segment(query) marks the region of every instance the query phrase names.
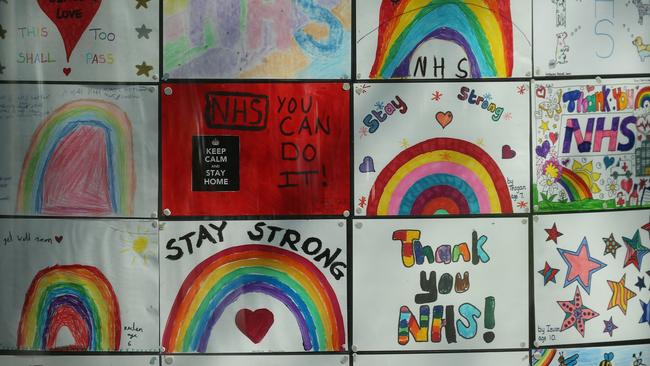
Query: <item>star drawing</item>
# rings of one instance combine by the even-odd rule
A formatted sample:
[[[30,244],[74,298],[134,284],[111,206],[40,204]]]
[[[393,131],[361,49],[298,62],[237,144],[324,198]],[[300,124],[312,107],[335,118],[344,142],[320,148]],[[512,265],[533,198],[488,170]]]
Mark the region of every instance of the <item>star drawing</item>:
[[[644,288],[646,288],[645,280],[644,277],[637,277],[638,280],[637,281],[635,285],[635,286],[639,288],[639,292],[640,291]]]
[[[618,306],[625,315],[627,310],[628,301],[636,296],[636,294],[625,286],[625,279],[626,275],[624,274],[620,281],[617,282],[608,280],[607,282],[612,292],[612,295],[608,306],[608,310]]]
[[[617,249],[621,247],[621,246],[615,239],[613,235],[613,233],[612,232],[608,238],[602,238],[605,243],[605,246],[604,255],[611,254],[615,259]]]
[[[143,8],[148,8],[148,2],[151,0],[136,0],[137,3],[135,8],[138,9],[142,7]]]
[[[613,322],[613,320],[611,316],[609,320],[604,320],[605,328],[603,332],[604,333],[608,333],[610,336],[611,338],[613,335],[613,331],[618,328]]]
[[[642,308],[643,313],[639,323],[648,323],[649,326],[650,324],[650,300],[646,301],[648,302],[642,302],[644,301],[640,300],[640,304]]]
[[[138,76],[142,75],[146,75],[147,77],[151,76],[149,74],[149,72],[153,70],[153,66],[147,65],[143,60],[142,64],[138,65],[134,65],[137,69],[138,70],[136,74]]]
[[[431,100],[438,101],[440,101],[440,97],[441,98],[443,94],[438,91],[435,91],[432,95],[432,96]]]
[[[574,327],[580,334],[580,335],[584,337],[585,326],[585,322],[599,316],[600,314],[588,308],[583,304],[580,292],[577,285],[573,301],[556,301],[565,313],[565,318],[561,327],[561,331]]]
[[[557,244],[557,240],[561,235],[562,237],[563,233],[559,232],[557,228],[556,223],[554,223],[552,227],[549,229],[544,229],[548,235],[546,241],[551,241],[551,240],[556,244]]]
[[[577,281],[589,295],[590,292],[591,280],[592,275],[608,265],[590,256],[590,252],[586,238],[585,236],[575,252],[565,249],[557,248],[558,252],[568,267],[564,286],[565,288],[572,283]]]
[[[642,263],[643,258],[650,250],[646,247],[641,244],[640,233],[637,229],[632,239],[623,237],[624,242],[627,249],[626,255],[624,263],[624,268],[631,264],[632,264],[639,270]]]
[[[149,35],[152,31],[152,29],[151,28],[147,28],[145,24],[142,24],[142,26],[138,28],[135,28],[138,34],[137,37],[139,39],[143,38],[143,37],[150,40]]]
[[[552,268],[546,261],[545,265],[544,269],[543,269],[537,272],[540,274],[544,277],[544,286],[550,282],[556,283],[555,275],[560,271],[556,268]]]

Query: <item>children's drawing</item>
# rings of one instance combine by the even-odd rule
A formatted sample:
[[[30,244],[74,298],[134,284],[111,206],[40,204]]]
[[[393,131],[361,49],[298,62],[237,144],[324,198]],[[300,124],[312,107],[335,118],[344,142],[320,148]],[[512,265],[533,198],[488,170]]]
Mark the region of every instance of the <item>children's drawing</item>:
[[[69,329],[74,339],[74,344],[63,348],[67,350],[79,351],[120,350],[121,322],[118,301],[112,286],[100,270],[93,266],[75,265],[56,265],[39,271],[34,278],[26,294],[20,321],[17,345],[18,349],[54,350],[58,333],[65,327]]]
[[[0,357],[0,363],[4,366],[29,366],[38,365],[59,366],[82,365],[107,366],[113,366],[117,364],[125,366],[140,366],[144,365],[155,366],[159,366],[159,358],[148,355],[123,355],[115,356],[99,355],[95,356],[83,355],[50,355],[46,356],[22,355],[18,355],[12,356],[6,355]]]
[[[353,332],[357,348],[362,351],[447,350],[467,349],[516,348],[527,344],[528,335],[527,270],[527,220],[508,218],[492,219],[399,219],[355,220],[353,232],[354,251],[353,282],[354,293],[353,314]],[[372,260],[368,260],[368,253],[372,253]]]
[[[650,323],[647,305],[649,300],[645,283],[650,269],[650,262],[644,260],[645,255],[650,252],[648,237],[648,216],[650,210],[635,211],[535,216],[534,221],[534,267],[537,273],[534,277],[535,295],[536,342],[543,346],[641,339],[647,336],[647,330]],[[551,226],[563,235],[557,237],[557,241],[549,240],[548,230]]]
[[[162,277],[171,287],[163,292],[162,345],[167,352],[242,352],[282,350],[316,351],[342,351],[346,343],[346,325],[344,316],[346,267],[345,260],[345,229],[335,222],[313,221],[277,221],[271,222],[223,221],[219,222],[199,222],[167,223],[163,240],[167,242],[162,268]]]
[[[63,105],[47,116],[41,125],[36,129],[25,157],[18,187],[17,202],[17,212],[53,215],[86,214],[96,216],[119,214],[127,216],[133,213],[132,205],[136,179],[133,163],[133,151],[132,128],[127,115],[115,104],[98,100],[78,100]]]
[[[650,3],[646,0],[583,0],[579,1],[569,0],[543,0],[533,2],[535,61],[535,75],[546,76],[621,74],[647,73],[650,53],[646,44],[650,36],[650,29],[647,25],[650,20]]]
[[[530,71],[531,46],[530,41],[530,2],[503,0],[496,1],[388,0],[373,0],[357,3],[357,42],[358,56],[357,67],[362,78],[477,78],[522,76]]]
[[[557,349],[553,348],[537,349],[532,349],[532,366],[544,366],[557,365],[564,366],[575,365],[598,366],[612,366],[616,365],[635,366],[645,366],[644,359],[644,351],[647,356],[650,349],[647,345],[608,346],[585,348],[567,348]]]
[[[35,1],[6,1],[0,14],[0,80],[93,81],[156,81],[158,73],[159,5],[157,1],[138,3],[132,0],[85,0],[63,1],[39,0]]]
[[[536,211],[562,211],[608,209],[645,206],[650,205],[650,192],[646,193],[650,169],[650,80],[616,80],[591,81],[587,80],[559,81],[533,84],[534,152],[534,173],[533,198]]]
[[[150,254],[150,262],[146,265],[125,256],[120,252],[120,241],[127,238],[148,242],[152,246],[157,247],[157,229],[152,226],[152,221],[124,221],[44,219],[1,219],[0,224],[0,281],[5,295],[0,300],[0,348],[13,350],[94,352],[99,351],[149,351],[158,349],[158,280],[157,249]]]
[[[148,216],[156,210],[157,192],[157,113],[142,107],[148,103],[156,103],[156,88],[136,87],[97,87],[41,85],[11,85],[0,93],[0,99],[5,101],[0,119],[6,127],[6,132],[0,136],[0,152],[5,158],[0,163],[0,213],[8,214],[62,216]]]
[[[470,214],[526,212],[528,208],[528,179],[525,165],[528,158],[526,103],[527,86],[513,83],[502,83],[495,85],[480,83],[469,86],[457,83],[444,84],[379,84],[357,89],[365,92],[355,94],[355,166],[355,195],[357,202],[357,213],[371,215],[400,215],[429,216],[439,214]]]
[[[278,0],[274,1],[254,0],[247,1],[231,0],[217,2],[203,1],[169,0],[164,2],[163,8],[164,16],[164,70],[174,78],[345,78],[350,76],[350,41],[351,17],[350,0]]]
[[[174,364],[180,366],[210,366],[214,365],[231,366],[248,366],[252,365],[263,366],[275,366],[279,365],[288,366],[300,366],[308,364],[312,366],[341,366],[342,360],[347,361],[347,356],[332,354],[284,355],[265,355],[182,355],[174,358]]]

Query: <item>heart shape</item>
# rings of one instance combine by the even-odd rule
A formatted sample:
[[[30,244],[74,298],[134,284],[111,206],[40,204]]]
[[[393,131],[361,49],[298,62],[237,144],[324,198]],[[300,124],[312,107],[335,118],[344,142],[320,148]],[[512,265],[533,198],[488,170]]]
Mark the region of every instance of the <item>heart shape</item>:
[[[557,141],[558,135],[557,133],[549,133],[549,139],[554,145]]]
[[[63,72],[67,77],[70,74],[71,70],[71,68],[67,67],[65,68],[63,68]]]
[[[374,163],[373,159],[369,156],[365,156],[362,162],[359,166],[359,171],[362,173],[375,172]]]
[[[544,99],[546,96],[546,89],[543,85],[539,85],[536,89],[536,97]]]
[[[86,29],[89,25],[96,14],[101,4],[101,0],[70,1],[62,2],[58,2],[50,0],[37,0],[41,9],[56,26],[63,40],[66,53],[67,61],[69,62],[70,56]]]
[[[235,318],[235,322],[238,329],[255,344],[258,344],[264,338],[274,321],[273,313],[269,309],[262,308],[254,311],[247,309],[242,309],[238,311]]]
[[[596,87],[592,85],[588,85],[586,86],[587,92],[592,92],[595,88]]]
[[[628,194],[631,192],[633,185],[633,180],[630,178],[629,178],[621,181],[621,188],[627,192]]]
[[[435,116],[436,120],[441,126],[443,129],[451,123],[452,123],[453,119],[453,114],[450,110],[446,112],[437,112]]]
[[[57,243],[61,243],[62,239],[63,241],[63,236],[59,235],[60,236],[55,236],[55,240]]]
[[[615,157],[605,156],[603,160],[604,163],[606,168],[607,169],[613,165],[615,161]]]
[[[508,145],[507,144],[502,146],[502,159],[511,159],[515,157],[516,156],[516,152]]]
[[[550,151],[550,145],[549,141],[545,141],[540,145],[536,146],[535,151],[537,155],[543,158],[544,158],[547,156]]]

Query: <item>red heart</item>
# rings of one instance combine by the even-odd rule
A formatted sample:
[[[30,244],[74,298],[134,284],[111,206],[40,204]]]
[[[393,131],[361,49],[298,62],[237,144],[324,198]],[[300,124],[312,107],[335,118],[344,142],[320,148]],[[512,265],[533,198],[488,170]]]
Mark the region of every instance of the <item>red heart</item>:
[[[67,67],[63,69],[64,74],[67,76],[70,74],[71,70],[71,68]]]
[[[435,117],[437,121],[442,127],[443,129],[453,121],[453,113],[449,111],[445,112],[437,112],[436,116]]]
[[[588,92],[590,92],[594,90],[595,88],[595,86],[587,85],[586,89],[587,89]]]
[[[633,180],[630,178],[629,178],[621,181],[621,188],[627,192],[628,194],[631,192],[633,185]]]
[[[97,12],[101,4],[101,0],[81,0],[60,2],[49,0],[37,0],[41,9],[56,26],[63,40],[68,63],[71,54],[83,34]]]
[[[553,144],[555,144],[557,140],[558,136],[558,134],[556,133],[550,133],[549,136],[549,138]]]
[[[516,152],[508,145],[503,145],[502,148],[502,159],[511,159],[515,157],[516,156]]]
[[[57,243],[61,243],[62,239],[63,241],[63,236],[55,236],[55,239]]]
[[[274,321],[273,313],[267,309],[263,308],[254,311],[247,309],[243,309],[238,311],[235,318],[235,322],[238,329],[254,343],[257,344],[264,338]]]
[[[539,85],[536,89],[536,96],[540,98],[544,99],[546,95],[546,89],[543,85]]]

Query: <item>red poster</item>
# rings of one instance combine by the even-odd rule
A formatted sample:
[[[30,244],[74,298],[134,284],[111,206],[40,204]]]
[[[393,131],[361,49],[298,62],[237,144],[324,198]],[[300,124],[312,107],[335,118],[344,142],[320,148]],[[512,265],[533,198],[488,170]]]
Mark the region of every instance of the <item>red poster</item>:
[[[344,90],[342,83],[265,83],[261,84],[162,84],[162,207],[169,210],[172,216],[296,215],[335,215],[349,209],[350,178],[349,171],[349,91]]]

